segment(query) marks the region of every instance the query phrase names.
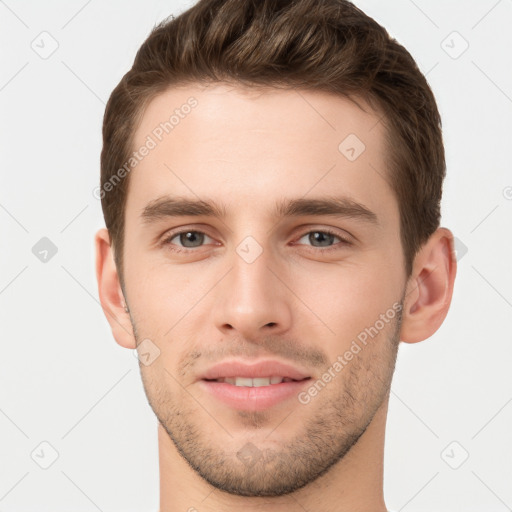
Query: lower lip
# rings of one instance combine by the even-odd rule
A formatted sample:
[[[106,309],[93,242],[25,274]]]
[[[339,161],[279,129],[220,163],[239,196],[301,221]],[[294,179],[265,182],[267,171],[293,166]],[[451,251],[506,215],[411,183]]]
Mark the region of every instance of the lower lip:
[[[203,380],[199,381],[201,387],[216,398],[225,403],[234,409],[255,411],[267,409],[298,394],[300,390],[310,383],[311,378],[300,381],[282,382],[278,384],[257,387],[237,386],[228,383]]]

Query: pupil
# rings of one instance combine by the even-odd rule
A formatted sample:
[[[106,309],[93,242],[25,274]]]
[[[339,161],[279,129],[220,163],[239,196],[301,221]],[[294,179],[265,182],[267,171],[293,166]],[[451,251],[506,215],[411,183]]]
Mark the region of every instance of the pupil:
[[[327,242],[331,241],[331,243],[334,236],[335,235],[319,232],[315,232],[310,234],[310,240],[311,242],[316,241],[322,243],[322,239],[327,240]],[[327,245],[329,244],[325,244],[323,245]]]
[[[201,236],[203,236],[203,235],[196,232],[185,232],[187,233],[182,233],[180,237],[180,241],[183,245],[187,247],[186,242],[190,242],[194,243],[195,239],[199,236],[199,244],[202,240]],[[194,247],[194,245],[191,246]]]

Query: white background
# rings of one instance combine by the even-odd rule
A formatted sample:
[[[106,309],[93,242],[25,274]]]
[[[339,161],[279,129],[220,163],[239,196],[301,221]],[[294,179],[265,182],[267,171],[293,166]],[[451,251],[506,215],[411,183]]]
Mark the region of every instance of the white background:
[[[0,356],[0,511],[157,511],[159,498],[156,418],[146,401],[134,352],[117,346],[99,304],[94,271],[93,233],[104,224],[100,204],[91,192],[99,183],[102,115],[111,91],[131,65],[136,51],[156,22],[186,9],[191,3],[172,1],[32,1],[6,0],[0,2],[0,67],[1,149],[0,220],[2,240],[0,275],[1,347]],[[386,440],[385,493],[388,508],[398,511],[504,511],[512,509],[512,383],[510,365],[512,358],[512,272],[512,195],[511,148],[512,90],[512,0],[450,1],[434,0],[355,1],[410,51],[432,87],[442,114],[448,173],[444,188],[442,225],[450,228],[468,252],[460,256],[452,305],[443,326],[429,339],[414,345],[401,344],[392,388]],[[44,60],[30,46],[46,30],[58,43],[58,50]],[[47,263],[40,262],[31,249],[42,237],[48,237],[59,250]],[[42,469],[30,455],[35,451],[48,462],[52,451],[43,441],[49,443],[60,455],[48,469]],[[464,48],[463,37],[470,47],[457,58],[452,58]],[[460,464],[466,451],[469,457],[457,470],[450,467]]]

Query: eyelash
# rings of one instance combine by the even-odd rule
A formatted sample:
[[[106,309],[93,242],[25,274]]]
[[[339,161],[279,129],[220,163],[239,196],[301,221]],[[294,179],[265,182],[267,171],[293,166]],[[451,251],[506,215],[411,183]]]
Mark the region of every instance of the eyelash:
[[[353,245],[350,241],[343,237],[333,230],[327,229],[319,230],[315,229],[303,232],[299,238],[300,239],[311,233],[319,233],[332,235],[340,239],[341,242],[333,246],[323,248],[310,246],[312,249],[316,249],[322,252],[328,252],[341,249],[338,245],[347,246]],[[197,233],[209,236],[208,234],[198,230],[188,229],[175,232],[168,235],[161,243],[162,246],[169,246],[175,244],[171,244],[171,240],[177,236],[184,233]],[[195,248],[172,248],[171,250],[176,253],[182,253],[193,252],[201,247]]]

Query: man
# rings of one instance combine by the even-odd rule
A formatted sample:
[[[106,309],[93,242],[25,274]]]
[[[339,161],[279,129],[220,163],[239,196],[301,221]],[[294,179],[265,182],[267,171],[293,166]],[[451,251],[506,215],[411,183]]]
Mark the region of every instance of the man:
[[[445,166],[440,117],[430,88],[409,54],[378,24],[346,0],[202,0],[186,12],[155,27],[138,52],[133,66],[113,91],[105,112],[101,161],[101,196],[106,225],[95,237],[100,301],[118,344],[138,351],[142,379],[148,400],[159,421],[160,512],[267,511],[384,512],[383,457],[387,405],[399,342],[414,343],[434,335],[448,313],[456,272],[452,231],[438,226]]]

